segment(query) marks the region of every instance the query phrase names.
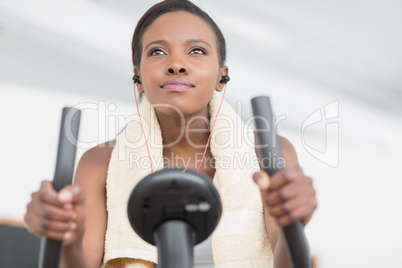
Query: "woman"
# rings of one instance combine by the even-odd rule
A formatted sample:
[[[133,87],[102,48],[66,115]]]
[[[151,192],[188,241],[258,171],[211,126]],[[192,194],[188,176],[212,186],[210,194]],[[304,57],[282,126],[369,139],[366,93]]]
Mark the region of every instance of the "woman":
[[[99,267],[103,263],[111,267],[153,267],[156,257],[154,249],[140,241],[128,229],[126,219],[119,220],[117,207],[124,207],[127,201],[126,196],[138,180],[151,171],[149,167],[133,166],[126,160],[134,154],[151,159],[159,154],[164,160],[156,169],[173,166],[183,166],[177,159],[182,160],[186,167],[195,169],[210,176],[223,197],[224,223],[219,225],[214,244],[214,258],[216,266],[232,263],[231,267],[270,267],[291,267],[282,236],[278,228],[300,219],[306,226],[317,205],[315,194],[311,179],[305,176],[299,166],[293,146],[284,138],[280,139],[286,167],[270,178],[263,172],[250,168],[233,170],[217,167],[215,160],[234,151],[229,148],[219,148],[212,137],[210,145],[208,139],[214,130],[210,130],[210,122],[218,110],[220,99],[214,95],[214,91],[222,91],[227,81],[228,69],[224,64],[226,55],[225,40],[220,30],[209,16],[189,1],[168,0],[151,7],[140,20],[135,31],[132,44],[135,81],[139,94],[145,94],[146,98],[141,106],[141,115],[148,119],[157,118],[157,129],[145,129],[143,136],[140,125],[131,123],[117,139],[88,150],[78,164],[74,185],[67,186],[57,194],[49,181],[44,181],[38,192],[32,193],[32,200],[27,206],[25,221],[30,231],[36,235],[64,241],[61,267]],[[129,148],[127,137],[149,137],[154,130],[163,145],[163,149],[153,149],[151,140],[146,141],[141,147]],[[227,106],[223,104],[223,114],[235,117]],[[264,225],[263,229],[251,228],[249,222]],[[145,108],[156,104],[154,116]],[[222,225],[235,230],[233,234],[224,232]],[[249,229],[250,233],[235,228],[241,225]],[[259,188],[248,185],[252,177]],[[246,217],[240,216],[248,214],[257,217],[251,221]],[[247,177],[235,175],[244,171],[249,172]],[[202,164],[195,155],[204,155]],[[235,236],[241,243],[229,242]],[[222,124],[217,123],[217,129],[223,130]],[[240,215],[233,219],[226,215]],[[147,152],[148,141],[151,151]],[[232,178],[225,182],[224,177]],[[183,136],[183,124],[186,128]]]

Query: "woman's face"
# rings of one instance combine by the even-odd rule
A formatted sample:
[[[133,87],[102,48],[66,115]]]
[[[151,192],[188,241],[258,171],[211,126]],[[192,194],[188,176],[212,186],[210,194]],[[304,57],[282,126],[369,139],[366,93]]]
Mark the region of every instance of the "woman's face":
[[[188,12],[180,11],[164,14],[155,20],[144,33],[142,40],[142,54],[140,66],[134,70],[140,76],[141,84],[138,91],[143,91],[151,104],[165,104],[172,105],[182,111],[185,116],[206,113],[207,105],[215,90],[222,90],[223,84],[219,83],[221,77],[227,73],[228,68],[219,66],[217,42],[215,35],[211,27],[199,17]],[[165,114],[178,115],[176,111],[162,106],[156,110]]]

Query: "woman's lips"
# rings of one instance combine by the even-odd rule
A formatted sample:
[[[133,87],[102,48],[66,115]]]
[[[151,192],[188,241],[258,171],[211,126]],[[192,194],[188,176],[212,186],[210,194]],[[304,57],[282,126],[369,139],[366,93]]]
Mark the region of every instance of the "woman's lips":
[[[161,87],[166,90],[169,91],[184,91],[188,89],[193,87],[193,85],[188,81],[184,79],[178,78],[173,78],[164,82]]]

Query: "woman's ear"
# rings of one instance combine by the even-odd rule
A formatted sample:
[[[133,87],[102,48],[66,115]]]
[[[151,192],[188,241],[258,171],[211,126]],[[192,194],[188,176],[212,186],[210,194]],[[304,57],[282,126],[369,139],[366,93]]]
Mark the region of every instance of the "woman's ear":
[[[229,80],[228,75],[228,67],[226,66],[222,66],[220,69],[220,75],[218,79],[218,83],[217,86],[216,91],[221,92],[223,89],[225,85]]]
[[[141,78],[140,71],[138,67],[134,67],[134,74],[136,77],[136,79],[134,79],[134,83],[136,83],[137,90],[140,94],[145,92],[144,91],[143,86],[141,82]]]

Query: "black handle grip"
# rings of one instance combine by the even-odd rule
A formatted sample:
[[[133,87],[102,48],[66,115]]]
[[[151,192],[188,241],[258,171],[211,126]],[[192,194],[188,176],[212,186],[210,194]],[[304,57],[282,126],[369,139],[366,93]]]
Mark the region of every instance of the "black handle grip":
[[[281,169],[283,162],[280,142],[276,133],[276,126],[273,119],[273,115],[269,97],[265,96],[260,96],[252,99],[251,101],[255,122],[257,138],[257,143],[260,154],[260,160],[263,168],[266,173],[271,176]],[[282,229],[289,253],[292,261],[293,267],[298,268],[308,268],[312,267],[309,249],[301,221],[297,221],[283,228]]]
[[[73,179],[76,150],[81,112],[79,110],[69,107],[63,108],[60,131],[56,167],[53,182],[53,186],[57,192],[59,191],[64,187],[72,183]],[[61,255],[62,243],[63,242],[43,237],[41,243],[38,268],[58,268]]]

